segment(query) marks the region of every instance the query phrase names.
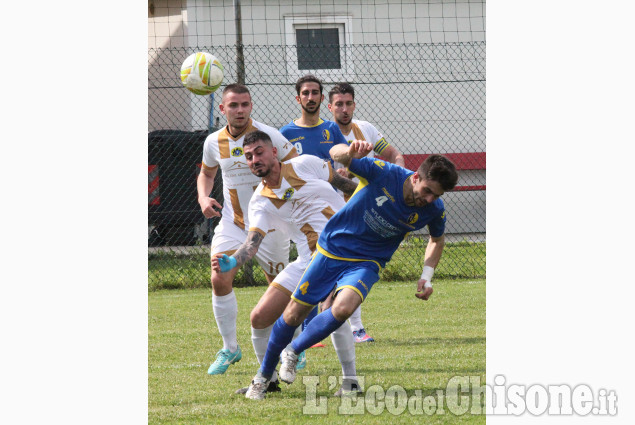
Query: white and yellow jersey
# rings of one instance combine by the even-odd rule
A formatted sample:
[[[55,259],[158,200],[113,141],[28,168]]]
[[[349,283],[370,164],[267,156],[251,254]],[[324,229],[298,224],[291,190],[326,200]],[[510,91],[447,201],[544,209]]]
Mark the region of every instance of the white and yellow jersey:
[[[353,119],[352,122],[351,131],[347,134],[343,134],[349,144],[354,140],[369,141],[373,146],[373,150],[366,157],[373,158],[377,152],[380,156],[384,150],[389,146],[384,137],[372,124],[366,121],[357,120]],[[344,168],[345,167],[341,164],[336,162],[335,169]],[[356,183],[359,183],[359,179],[355,177],[350,178]],[[348,201],[349,196],[342,194]]]
[[[285,232],[296,244],[298,251],[298,258],[307,262],[315,248],[319,236],[329,218],[345,205],[344,199],[333,189],[330,183],[334,172],[330,163],[312,155],[302,155],[281,164],[280,183],[276,186],[269,186],[264,179],[257,188],[249,204],[249,231],[256,231],[264,235],[273,230]]]
[[[358,140],[367,141],[373,144],[373,150],[366,156],[373,157],[375,153],[379,155],[389,146],[384,137],[372,124],[366,121],[362,121],[353,119],[351,131],[347,134],[343,134],[349,144],[354,140]]]
[[[292,144],[276,129],[251,119],[250,120],[245,131],[235,138],[231,136],[226,126],[208,136],[204,143],[202,167],[208,170],[220,166],[222,173],[224,199],[222,213],[222,219],[232,222],[244,231],[249,228],[247,213],[250,199],[261,180],[251,172],[245,158],[243,150],[243,143],[245,135],[256,130],[260,130],[266,133],[271,137],[273,144],[277,149],[277,158],[282,161],[289,159],[295,150]]]

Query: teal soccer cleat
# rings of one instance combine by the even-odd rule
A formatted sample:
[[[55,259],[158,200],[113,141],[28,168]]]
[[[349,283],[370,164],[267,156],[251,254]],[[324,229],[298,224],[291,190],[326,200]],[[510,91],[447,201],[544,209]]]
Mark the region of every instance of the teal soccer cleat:
[[[296,366],[296,371],[299,370],[304,369],[306,366],[307,360],[305,351],[302,351],[298,356],[298,360]]]
[[[208,370],[208,375],[215,375],[224,374],[230,365],[236,363],[242,359],[242,353],[240,348],[238,345],[236,352],[232,353],[227,349],[222,349],[217,353],[216,360],[210,366]]]

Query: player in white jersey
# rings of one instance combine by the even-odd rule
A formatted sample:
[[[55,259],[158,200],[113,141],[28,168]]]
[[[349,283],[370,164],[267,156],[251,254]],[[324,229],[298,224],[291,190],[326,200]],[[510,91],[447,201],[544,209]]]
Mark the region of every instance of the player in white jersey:
[[[243,245],[231,256],[217,254],[212,260],[212,267],[216,273],[232,272],[258,253],[262,242],[273,231],[287,234],[297,244],[298,258],[277,275],[251,314],[253,331],[252,336],[259,363],[264,357],[273,325],[283,312],[288,303],[315,251],[318,238],[329,218],[345,205],[344,199],[332,188],[334,187],[352,195],[357,185],[335,172],[329,162],[312,155],[305,155],[280,163],[276,157],[277,150],[266,133],[254,132],[245,137],[244,148],[245,156],[253,173],[262,178],[249,204],[249,233]],[[331,337],[340,361],[345,379],[354,379],[356,375],[355,366],[355,349],[350,325],[346,321]]]
[[[345,82],[335,85],[329,92],[329,100],[328,107],[345,138],[349,144],[355,140],[371,142],[373,149],[367,156],[372,158],[376,154],[380,155],[389,162],[405,167],[405,163],[402,155],[398,149],[388,143],[376,127],[369,122],[353,119],[356,104],[354,100],[355,93],[353,86]],[[354,334],[355,342],[372,342],[375,340],[367,334],[361,319],[361,305],[349,319]],[[358,182],[358,178],[353,178],[346,169],[338,167],[338,172],[345,176],[353,179],[353,181]],[[321,307],[324,311],[328,307],[327,303]]]
[[[243,141],[246,135],[257,130],[267,132],[277,150],[278,160],[287,160],[297,156],[295,148],[275,129],[251,119],[252,102],[248,89],[244,85],[230,84],[224,90],[220,110],[227,118],[228,125],[209,135],[204,143],[202,166],[197,182],[198,200],[204,215],[208,218],[221,216],[220,222],[216,228],[211,245],[212,258],[217,254],[232,254],[239,248],[247,235],[249,224],[247,212],[250,198],[261,180],[252,174],[244,156]],[[219,331],[223,340],[223,347],[217,354],[215,362],[210,366],[208,373],[212,375],[224,373],[230,365],[240,360],[243,355],[237,341],[236,329],[237,303],[232,285],[237,269],[229,273],[220,274],[212,270],[211,274],[213,311]],[[289,240],[287,235],[274,231],[267,235],[256,258],[263,269],[269,283],[288,264],[289,252]],[[213,188],[214,179],[220,166],[222,174],[224,205],[209,196]],[[222,214],[217,210],[222,208]]]

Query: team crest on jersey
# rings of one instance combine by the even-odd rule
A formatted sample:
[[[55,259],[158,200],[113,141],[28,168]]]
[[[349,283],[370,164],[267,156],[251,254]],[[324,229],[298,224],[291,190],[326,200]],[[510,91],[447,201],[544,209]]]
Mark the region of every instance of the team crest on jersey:
[[[385,165],[385,163],[383,161],[379,160],[375,160],[374,163],[375,164],[381,168],[382,168],[382,170]]]
[[[293,195],[295,191],[293,188],[288,188],[287,191],[286,189],[282,198],[285,201],[290,199]]]
[[[234,157],[238,157],[243,155],[243,150],[241,147],[237,147],[233,149],[232,148],[231,155]]]
[[[408,222],[409,224],[413,224],[418,221],[418,214],[416,213],[412,213],[408,218]]]
[[[330,141],[330,132],[326,129],[324,129],[322,133],[324,140],[328,141],[329,139]]]

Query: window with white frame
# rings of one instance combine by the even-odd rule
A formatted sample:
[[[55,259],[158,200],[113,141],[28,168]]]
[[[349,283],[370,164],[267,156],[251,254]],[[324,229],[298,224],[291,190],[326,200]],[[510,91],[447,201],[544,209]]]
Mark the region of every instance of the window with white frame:
[[[294,82],[300,77],[308,73],[312,73],[325,82],[351,81],[353,74],[353,66],[351,58],[350,47],[352,43],[352,17],[347,15],[295,16],[285,16],[287,74],[290,82]]]

